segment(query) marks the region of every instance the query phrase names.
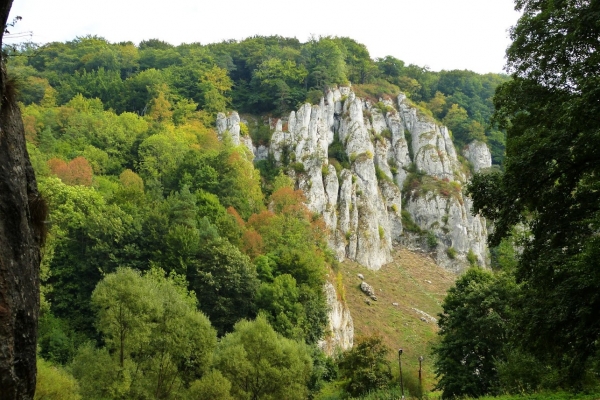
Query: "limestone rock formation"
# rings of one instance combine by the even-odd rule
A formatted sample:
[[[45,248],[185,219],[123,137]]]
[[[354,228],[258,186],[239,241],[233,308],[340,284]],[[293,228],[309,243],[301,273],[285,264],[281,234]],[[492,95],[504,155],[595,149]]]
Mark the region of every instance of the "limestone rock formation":
[[[473,141],[465,148],[464,153],[465,157],[470,161],[473,166],[474,172],[478,172],[484,168],[490,168],[492,164],[492,159],[490,150],[486,144],[478,141]]]
[[[345,303],[339,299],[336,291],[334,285],[328,282],[324,288],[329,309],[328,318],[329,323],[327,336],[319,342],[319,347],[325,351],[329,355],[333,355],[336,349],[347,350],[352,349],[354,334],[354,326],[350,311]]]
[[[483,266],[489,265],[485,219],[471,214],[472,203],[461,191],[472,174],[467,164],[459,158],[447,128],[421,112],[401,93],[396,100],[382,99],[376,104],[357,97],[349,86],[329,90],[318,105],[305,104],[284,119],[272,121],[273,132],[269,146],[253,147],[251,143],[243,142],[254,151],[255,159],[265,159],[271,153],[277,163],[301,164],[301,168],[289,168],[298,188],[304,191],[309,209],[322,215],[330,233],[330,245],[339,260],[348,258],[374,270],[391,261],[392,247],[396,243],[430,252],[440,265],[458,273],[474,261]],[[472,142],[463,152],[475,171],[491,166],[490,151],[484,143]],[[239,116],[235,112],[227,116],[220,114],[217,119],[217,127],[221,137],[228,130],[235,145],[242,142],[239,133]],[[329,152],[331,145],[344,149],[346,160],[334,160]]]
[[[251,138],[246,135],[242,135],[240,125],[241,120],[238,113],[234,111],[227,115],[224,113],[217,113],[216,124],[217,132],[219,139],[223,139],[225,134],[229,135],[234,145],[236,146],[243,144],[254,154],[257,150],[253,147]]]

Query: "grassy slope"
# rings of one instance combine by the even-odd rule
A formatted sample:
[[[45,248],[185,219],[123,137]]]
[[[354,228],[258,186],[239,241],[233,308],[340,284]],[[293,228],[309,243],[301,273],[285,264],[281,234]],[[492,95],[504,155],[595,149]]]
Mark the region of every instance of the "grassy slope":
[[[430,353],[431,344],[436,341],[437,324],[430,322],[423,322],[420,315],[412,308],[421,310],[434,317],[441,311],[441,304],[448,288],[453,285],[456,275],[437,266],[432,259],[422,254],[400,249],[394,255],[394,261],[377,271],[371,271],[353,262],[344,262],[340,267],[346,289],[346,299],[354,321],[355,336],[377,334],[381,335],[385,343],[392,351],[390,355],[397,374],[397,350],[402,347],[404,352],[402,358],[404,376],[409,373],[416,379],[418,375],[418,357],[422,354],[425,358],[423,365],[423,381],[425,388],[431,388],[435,382]],[[357,276],[358,272],[363,274],[366,282],[375,289],[379,301],[371,301],[370,306],[366,302],[367,297],[359,290],[361,281]],[[391,304],[398,303],[398,307]]]

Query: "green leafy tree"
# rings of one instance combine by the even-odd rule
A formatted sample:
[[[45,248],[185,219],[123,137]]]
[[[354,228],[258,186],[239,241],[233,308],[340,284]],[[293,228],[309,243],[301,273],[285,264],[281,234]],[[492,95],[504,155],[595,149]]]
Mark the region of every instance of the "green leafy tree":
[[[490,243],[496,244],[511,232],[512,226],[522,223],[530,233],[530,237],[520,243],[523,249],[516,270],[517,279],[523,283],[524,293],[518,320],[518,340],[544,362],[564,370],[565,385],[577,384],[584,376],[588,360],[598,354],[600,323],[600,299],[594,295],[600,287],[599,265],[597,256],[600,215],[597,198],[600,182],[598,120],[600,97],[598,82],[600,74],[600,49],[598,41],[600,4],[596,2],[564,2],[519,0],[515,5],[523,14],[511,32],[512,43],[507,52],[508,67],[514,78],[498,88],[494,101],[497,110],[493,119],[508,133],[504,173],[480,176],[471,187],[475,208],[494,222],[495,230]]]
[[[305,399],[308,392],[307,385],[312,371],[312,363],[308,349],[304,344],[284,338],[277,334],[269,324],[264,316],[259,315],[255,321],[241,321],[236,324],[233,332],[226,335],[219,344],[215,356],[215,366],[232,384],[232,393],[236,398],[263,399]]]
[[[257,304],[259,308],[267,313],[270,324],[276,331],[286,337],[294,339],[301,339],[303,335],[301,329],[302,325],[301,320],[304,316],[304,309],[302,305],[299,301],[300,297],[300,291],[296,284],[295,278],[288,274],[283,274],[275,278],[272,283],[262,283],[257,295]]]
[[[223,112],[226,111],[231,101],[231,99],[226,95],[231,91],[233,83],[224,69],[215,66],[206,72],[200,79],[199,87],[203,94],[203,98],[204,102],[202,104],[203,109],[211,113]]]
[[[496,364],[504,358],[504,349],[510,338],[511,301],[517,292],[517,288],[511,276],[506,274],[496,276],[489,272],[479,268],[471,268],[462,276],[449,291],[442,305],[443,311],[438,322],[441,341],[434,349],[436,374],[438,378],[437,388],[443,390],[443,398],[452,398],[468,396],[476,397],[497,392],[499,388],[499,381]]]
[[[79,392],[79,386],[75,378],[61,367],[54,365],[47,361],[38,357],[37,362],[37,368],[36,387],[34,400],[40,400],[44,399],[51,400],[79,400],[82,398]]]
[[[385,388],[389,385],[392,377],[390,363],[387,357],[389,350],[383,343],[381,337],[375,336],[358,338],[354,348],[343,354],[338,364],[341,378],[345,380],[344,390],[353,397],[357,397],[365,394],[371,391]]]
[[[247,256],[241,253],[239,249],[225,240],[207,242],[199,249],[196,269],[190,272],[189,278],[190,286],[195,292],[199,302],[199,306],[209,317],[220,335],[230,332],[236,322],[243,318],[253,317],[255,313],[255,298],[259,285],[255,267]]]
[[[114,273],[107,275],[97,286],[92,296],[92,302],[98,311],[97,325],[110,352],[84,347],[74,361],[74,372],[80,381],[86,398],[102,398],[120,393],[119,397],[143,397],[161,399],[173,398],[184,390],[185,384],[200,378],[208,369],[216,340],[216,334],[207,318],[197,310],[197,302],[193,293],[188,292],[185,278],[175,275],[165,278],[164,271],[154,268],[144,275],[131,269],[121,268]],[[100,360],[109,365],[103,368],[97,365]],[[104,375],[97,372],[106,371]]]
[[[187,395],[190,400],[233,400],[234,398],[230,394],[232,384],[217,370],[212,370],[201,378],[202,379],[193,382],[188,390]]]

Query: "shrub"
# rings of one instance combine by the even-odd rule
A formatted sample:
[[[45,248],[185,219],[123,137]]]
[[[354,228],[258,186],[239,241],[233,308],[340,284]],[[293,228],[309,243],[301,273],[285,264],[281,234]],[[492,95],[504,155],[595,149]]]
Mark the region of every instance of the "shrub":
[[[370,391],[387,388],[392,378],[390,363],[387,357],[389,350],[378,335],[369,337],[359,337],[354,347],[343,355],[339,363],[340,373],[345,382],[344,390],[349,394],[354,397],[365,395]]]
[[[469,263],[471,266],[475,266],[478,264],[478,260],[476,255],[475,254],[472,249],[469,249],[469,251],[467,255],[467,259]]]
[[[437,238],[433,232],[429,231],[427,233],[427,244],[430,249],[434,249],[436,248],[438,243]]]
[[[301,174],[306,172],[304,164],[300,162],[295,162],[291,164],[290,163],[290,167],[297,173]]]
[[[457,250],[452,247],[449,247],[447,250],[447,254],[450,259],[455,259],[457,254]]]
[[[414,222],[410,213],[406,210],[401,210],[402,223],[404,230],[414,233],[418,233],[418,234],[422,233],[422,231],[420,227]]]
[[[368,159],[373,159],[374,156],[372,152],[368,150],[367,149],[366,153],[365,153]]]
[[[377,179],[379,181],[386,181],[392,183],[394,183],[393,182],[388,175],[387,176],[379,166],[375,166],[375,170]]]
[[[249,130],[248,126],[244,122],[240,122],[239,124],[240,128],[240,134],[243,136],[248,136],[249,134]]]
[[[381,240],[383,240],[385,236],[385,232],[383,227],[380,225],[378,226],[379,236]]]
[[[381,101],[379,101],[373,105],[373,107],[379,110],[384,116],[389,112],[394,112],[395,110],[394,108],[388,105]]]
[[[334,136],[334,140],[328,149],[328,153],[329,157],[337,160],[341,166],[348,169],[350,166],[349,160],[343,145],[339,139],[339,135],[336,133]]]

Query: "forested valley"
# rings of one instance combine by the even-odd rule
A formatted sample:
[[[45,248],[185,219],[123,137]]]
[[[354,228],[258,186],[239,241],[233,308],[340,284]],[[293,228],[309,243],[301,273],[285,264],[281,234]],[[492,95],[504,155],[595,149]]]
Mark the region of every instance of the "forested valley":
[[[51,209],[42,264],[42,306],[39,331],[39,374],[38,397],[59,390],[61,398],[285,398],[315,397],[326,381],[344,380],[342,358],[327,358],[316,344],[326,333],[327,309],[322,288],[326,279],[336,280],[336,261],[328,247],[322,218],[306,209],[303,195],[285,173],[290,166],[266,160],[254,165],[247,149],[217,138],[214,126],[216,113],[232,109],[261,117],[254,124],[242,125],[242,135],[249,135],[255,143],[268,143],[272,129],[265,118],[280,116],[305,102],[317,103],[329,87],[352,84],[356,93],[375,100],[405,92],[423,111],[451,126],[458,143],[476,138],[491,144],[497,164],[504,153],[504,134],[488,127],[493,91],[507,76],[459,71],[433,72],[391,57],[373,60],[364,46],[348,38],[317,38],[305,43],[282,37],[259,37],[207,45],[191,44],[176,46],[154,39],[139,43],[110,43],[100,37],[82,37],[66,43],[26,44],[5,49],[9,73],[19,84],[19,97],[29,153],[41,190]]]
[[[216,133],[217,113],[235,110],[243,116],[239,132],[256,146],[269,144],[276,120],[306,103],[318,104],[330,89],[343,86],[385,111],[385,101],[404,93],[420,114],[448,127],[457,150],[474,141],[488,144],[494,166],[472,177],[468,190],[476,210],[494,226],[490,238],[491,269],[474,266],[458,279],[441,306],[439,339],[432,350],[438,382],[432,393],[412,383],[400,390],[420,398],[454,398],[541,392],[545,399],[561,390],[598,393],[598,372],[598,169],[598,46],[600,10],[596,1],[556,6],[553,2],[518,1],[524,15],[511,33],[513,44],[508,51],[509,75],[431,70],[391,57],[373,59],[365,46],[347,37],[315,37],[303,43],[294,38],[260,36],[205,45],[194,43],[175,46],[157,39],[116,44],[95,36],[78,37],[70,42],[3,46],[8,73],[16,84],[29,156],[42,194],[50,209],[41,266],[41,303],[38,344],[38,399],[284,399],[400,398],[395,356],[377,336],[358,338],[352,350],[327,355],[318,344],[327,336],[328,306],[323,288],[327,281],[335,285],[339,301],[344,301],[344,283],[323,216],[310,210],[293,177],[299,166],[288,156],[280,163],[272,157],[256,161],[248,148]],[[348,156],[333,145],[328,151],[334,165],[348,163]],[[547,32],[569,30],[564,44]]]

